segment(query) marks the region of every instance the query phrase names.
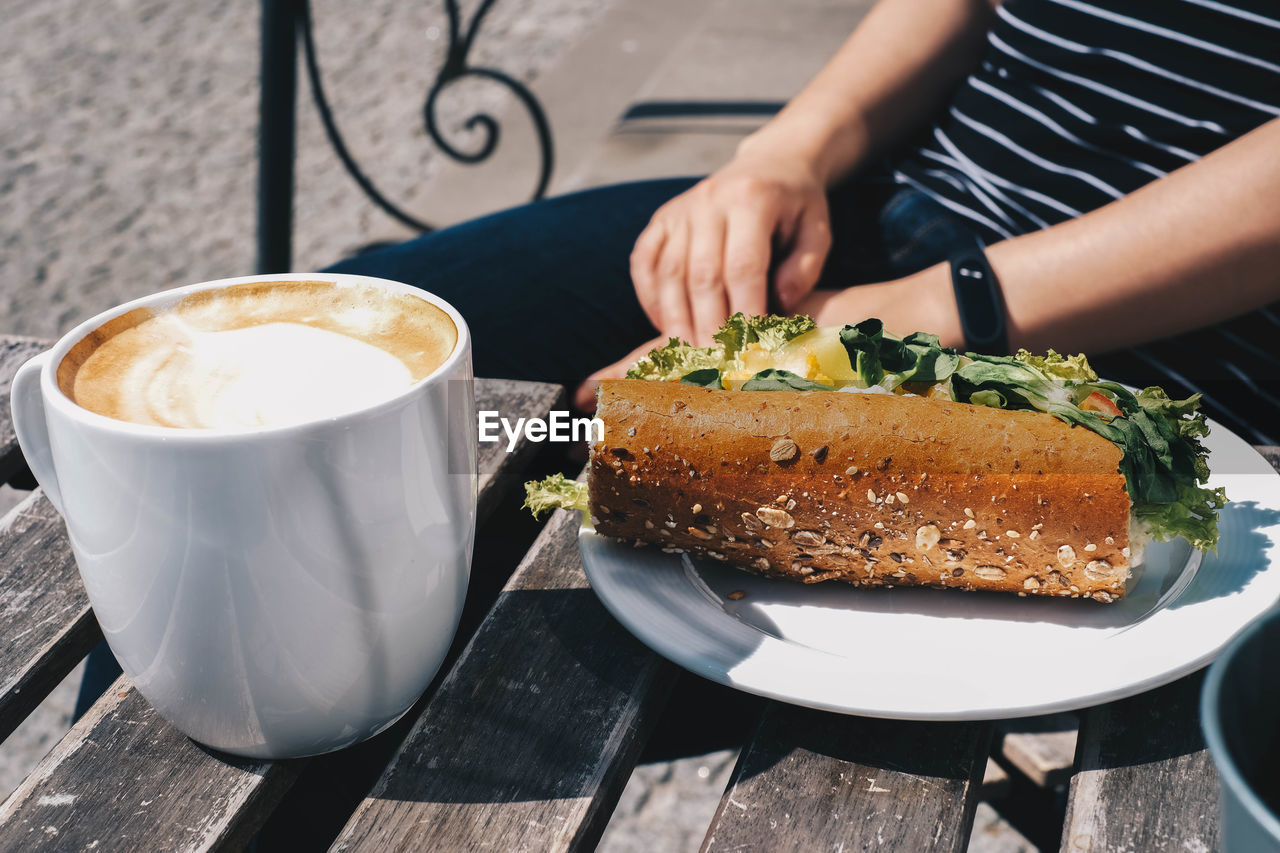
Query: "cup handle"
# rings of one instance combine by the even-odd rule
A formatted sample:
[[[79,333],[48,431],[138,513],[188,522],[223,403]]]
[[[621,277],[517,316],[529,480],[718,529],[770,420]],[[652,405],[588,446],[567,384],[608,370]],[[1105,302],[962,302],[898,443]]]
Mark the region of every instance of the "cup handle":
[[[31,358],[19,368],[12,382],[10,398],[12,415],[17,439],[26,462],[48,498],[58,512],[63,513],[61,494],[54,467],[46,419],[41,383],[42,372],[51,354],[47,352]]]

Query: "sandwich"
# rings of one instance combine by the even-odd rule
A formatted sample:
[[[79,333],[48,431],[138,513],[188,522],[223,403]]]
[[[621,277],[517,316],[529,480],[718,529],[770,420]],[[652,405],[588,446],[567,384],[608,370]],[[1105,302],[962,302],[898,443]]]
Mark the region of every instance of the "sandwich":
[[[526,486],[526,504],[536,515],[555,506],[583,510],[599,534],[696,555],[770,577],[806,583],[834,580],[865,587],[920,586],[1116,601],[1147,543],[1182,536],[1199,549],[1215,548],[1224,492],[1207,488],[1206,425],[1195,398],[1173,401],[1159,387],[1136,391],[1099,378],[1083,356],[1017,354],[1005,357],[956,352],[924,332],[898,338],[873,319],[840,328],[817,328],[811,319],[734,315],[705,349],[674,339],[635,365],[626,379],[601,382],[597,414],[604,424],[603,440],[593,443],[586,483],[556,476]]]

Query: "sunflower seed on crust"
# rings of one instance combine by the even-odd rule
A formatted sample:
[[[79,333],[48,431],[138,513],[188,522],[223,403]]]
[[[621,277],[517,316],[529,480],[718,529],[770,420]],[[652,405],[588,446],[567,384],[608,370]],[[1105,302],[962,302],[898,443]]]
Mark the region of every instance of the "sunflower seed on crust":
[[[769,527],[786,529],[794,526],[794,519],[789,513],[784,510],[773,507],[759,507],[756,512],[757,517]]]
[[[772,447],[769,454],[772,461],[780,463],[792,460],[796,457],[799,451],[798,446],[792,439],[784,437],[777,440]]]
[[[1084,573],[1087,578],[1094,581],[1099,581],[1108,579],[1114,576],[1116,570],[1107,560],[1094,560],[1087,563]]]
[[[798,545],[804,547],[819,547],[826,543],[826,537],[818,532],[810,530],[799,530],[792,534],[792,541]]]

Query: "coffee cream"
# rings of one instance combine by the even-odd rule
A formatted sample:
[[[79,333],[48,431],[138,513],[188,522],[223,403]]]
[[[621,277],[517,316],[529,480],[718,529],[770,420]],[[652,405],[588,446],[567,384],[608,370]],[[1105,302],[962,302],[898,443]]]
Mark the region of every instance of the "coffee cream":
[[[57,379],[61,390],[77,405],[107,417],[140,424],[189,429],[239,429],[297,424],[357,410],[396,396],[440,367],[456,347],[458,330],[447,313],[423,299],[370,286],[317,281],[252,282],[193,294],[166,309],[140,308],[105,323],[76,344],[58,366]]]

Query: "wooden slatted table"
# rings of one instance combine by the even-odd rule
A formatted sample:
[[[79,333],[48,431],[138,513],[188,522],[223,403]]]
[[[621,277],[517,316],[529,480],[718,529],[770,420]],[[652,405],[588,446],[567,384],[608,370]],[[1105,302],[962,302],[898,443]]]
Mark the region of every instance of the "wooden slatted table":
[[[599,838],[676,680],[676,668],[637,642],[605,610],[587,585],[578,554],[576,515],[557,511],[543,528],[460,651],[402,725],[379,777],[361,802],[354,804],[332,846],[338,850],[589,850]],[[911,723],[842,716],[775,703],[750,703],[757,720],[704,839],[703,850],[965,850],[991,749],[1041,781],[1071,778],[1062,844],[1064,850],[1214,849],[1217,841],[1217,779],[1199,736],[1197,702],[1201,673],[1149,693],[1085,711],[1059,727],[1078,737],[1077,759],[1069,770],[1061,756],[1063,734],[1042,755],[1024,732],[986,723]],[[247,844],[310,764],[233,759],[201,748],[163,722],[122,676],[0,807],[0,850],[236,850]],[[81,587],[58,514],[37,489],[0,524],[0,737],[7,736],[101,637]],[[511,455],[497,445],[482,446],[481,514],[512,501],[537,448],[525,441]],[[533,383],[479,380],[480,406],[511,416],[538,416],[563,403],[563,389]],[[41,348],[40,341],[0,338],[0,395],[20,362]],[[24,473],[5,406],[0,407],[0,471],[7,480]],[[1272,465],[1280,462],[1280,451],[1265,448]]]

